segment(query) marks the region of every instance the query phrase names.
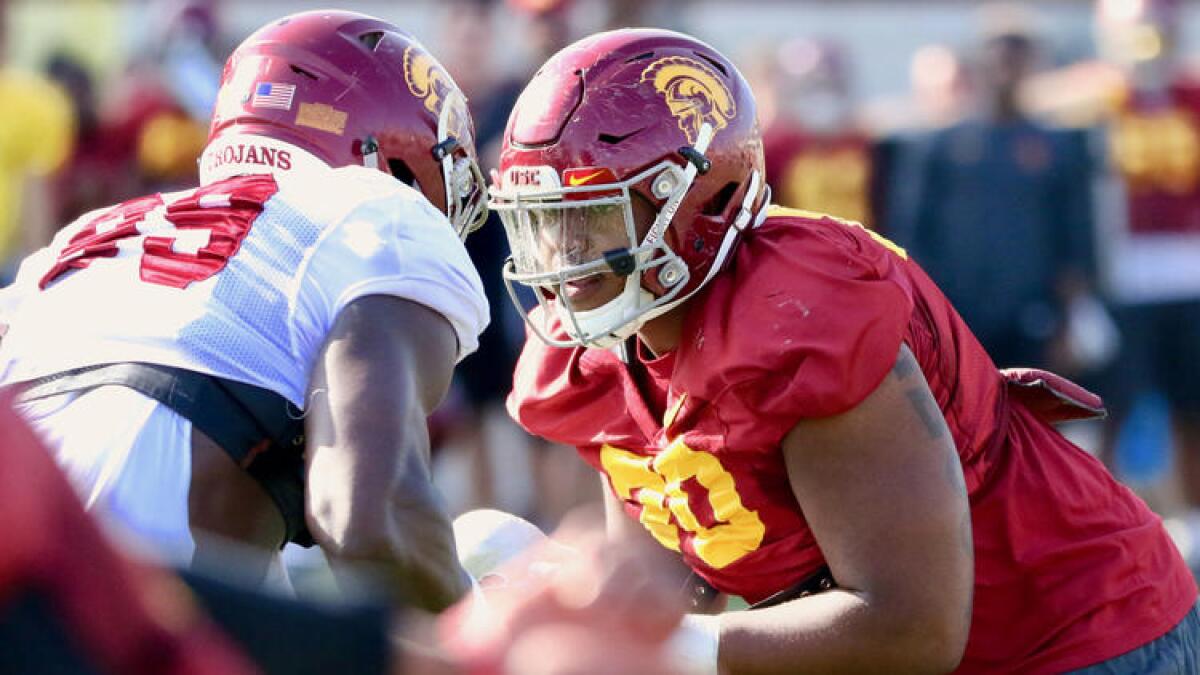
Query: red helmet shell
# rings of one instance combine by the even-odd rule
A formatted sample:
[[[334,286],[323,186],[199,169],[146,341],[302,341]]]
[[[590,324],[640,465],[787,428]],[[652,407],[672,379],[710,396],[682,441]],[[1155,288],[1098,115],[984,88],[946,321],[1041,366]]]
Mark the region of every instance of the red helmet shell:
[[[708,172],[697,175],[665,234],[666,243],[685,261],[691,273],[684,295],[699,287],[716,258],[723,239],[742,206],[755,170],[763,183],[763,151],[753,95],[747,82],[733,65],[713,48],[690,36],[659,29],[623,29],[593,35],[560,51],[540,69],[519,98],[507,126],[500,162],[501,177],[515,167],[550,166],[565,184],[569,173],[581,168],[610,170],[616,180],[625,180],[667,159],[682,166],[688,162],[679,149],[694,146],[703,123],[709,124],[715,133],[703,155],[712,163]],[[648,178],[633,190],[660,210],[666,200],[656,195]],[[658,296],[667,290],[657,281],[658,268],[644,274],[643,285]],[[763,206],[766,192],[762,189],[751,199],[755,213]]]
[[[385,21],[355,12],[323,10],[296,14],[268,24],[247,38],[226,61],[208,143],[232,134],[252,134],[276,139],[306,150],[333,167],[368,163],[371,152],[376,152],[373,166],[417,187],[441,212],[447,212],[447,191],[440,161],[434,154],[443,104],[454,103],[448,118],[459,149],[474,162],[475,152],[472,125],[465,103],[448,73],[415,38]]]

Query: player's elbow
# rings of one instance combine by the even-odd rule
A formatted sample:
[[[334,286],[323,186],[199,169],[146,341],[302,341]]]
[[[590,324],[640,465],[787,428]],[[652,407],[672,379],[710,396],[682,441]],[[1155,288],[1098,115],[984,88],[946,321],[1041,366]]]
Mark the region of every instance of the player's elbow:
[[[927,673],[950,673],[958,667],[963,657],[966,643],[966,628],[956,626],[939,629],[935,628],[922,636],[913,639],[908,650],[912,660],[910,672]]]
[[[406,524],[414,520],[409,511],[421,512],[427,510],[432,499],[427,486],[413,486],[404,494],[393,484],[363,483],[348,491],[310,489],[307,504],[307,516],[309,527],[318,543],[328,552],[340,558],[370,560],[381,560],[405,556],[410,541],[406,541]]]
[[[922,673],[950,673],[958,667],[964,655],[969,629],[969,620],[964,617],[965,611],[954,612],[942,607],[911,616],[897,623],[902,625],[894,635],[899,638],[896,642],[897,649],[893,653],[899,662],[893,672]]]

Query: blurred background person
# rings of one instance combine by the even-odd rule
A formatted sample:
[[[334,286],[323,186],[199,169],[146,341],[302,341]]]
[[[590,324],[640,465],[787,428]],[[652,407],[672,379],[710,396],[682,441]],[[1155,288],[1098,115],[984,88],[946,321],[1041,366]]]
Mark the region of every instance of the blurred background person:
[[[773,94],[772,115],[760,121],[766,129],[763,137],[767,177],[776,203],[796,208],[826,213],[874,227],[877,221],[872,204],[873,164],[871,139],[858,122],[848,53],[839,42],[831,39],[798,38],[782,43],[771,56],[767,83]]]
[[[1090,168],[1085,137],[1079,132],[1051,129],[1031,119],[1023,108],[1019,95],[1023,83],[1038,65],[1038,47],[1031,16],[1020,6],[990,6],[981,15],[983,33],[976,64],[977,99],[975,112],[966,119],[931,135],[916,167],[917,190],[911,213],[896,218],[891,235],[919,261],[953,302],[999,367],[1052,367],[1073,375],[1111,356],[1112,344],[1104,344],[1089,353],[1070,351],[1072,359],[1054,358],[1056,338],[1067,330],[1069,309],[1092,295],[1092,206],[1090,196]]]
[[[930,135],[959,121],[967,114],[971,98],[969,72],[964,59],[957,49],[947,44],[931,43],[919,46],[911,55],[907,72],[909,89],[903,96],[879,97],[863,105],[864,124],[873,138],[873,210],[876,220],[875,229],[890,234],[897,228],[904,234],[904,220],[912,217],[921,187],[916,179],[924,160],[923,153]]]
[[[5,65],[7,58],[7,0],[0,0],[0,133],[0,286],[10,282],[15,272],[15,264],[27,254],[48,243],[53,236],[57,214],[53,205],[53,174],[62,167],[72,149],[77,122],[70,99],[62,87],[38,73]]]
[[[1096,28],[1101,56],[1120,69],[1119,88],[1100,91],[1111,110],[1106,129],[1109,160],[1103,215],[1105,275],[1124,345],[1117,366],[1104,383],[1113,425],[1104,455],[1111,460],[1138,440],[1120,433],[1122,426],[1147,428],[1146,422],[1169,412],[1179,476],[1189,516],[1175,525],[1189,534],[1185,552],[1195,570],[1200,564],[1200,371],[1200,72],[1180,55],[1183,3],[1175,0],[1100,0],[1096,6]]]
[[[97,76],[97,68],[70,45],[70,40],[61,37],[45,62],[45,73],[68,93],[77,121],[77,142],[58,173],[51,199],[56,223],[65,223],[88,211],[149,191],[182,188],[194,181],[196,162],[207,134],[206,119],[211,112],[221,71],[219,56],[233,47],[224,37],[220,24],[220,7],[215,0],[155,0],[146,6],[148,21],[156,30],[147,31],[145,44],[133,48],[128,61],[118,60],[116,74]]]
[[[136,191],[137,183],[131,143],[126,145],[105,118],[96,81],[89,67],[68,51],[61,48],[52,53],[45,65],[45,73],[68,93],[77,123],[76,143],[55,177],[51,203],[56,224],[69,222],[81,214],[123,199]]]
[[[967,65],[958,47],[951,44],[932,42],[916,46],[909,59],[906,75],[908,87],[907,91],[873,96],[863,102],[861,116],[866,127],[878,137],[906,136],[947,126],[958,121],[970,111],[971,87]]]
[[[141,184],[138,191],[183,189],[194,181],[197,160],[207,139],[207,122],[216,100],[223,60],[220,55],[228,54],[234,46],[222,39],[219,22],[220,6],[218,0],[156,0],[151,9],[153,22],[163,28],[152,33],[152,38],[141,53],[134,57],[119,86],[121,91],[112,103],[113,123],[134,147],[136,171]]]

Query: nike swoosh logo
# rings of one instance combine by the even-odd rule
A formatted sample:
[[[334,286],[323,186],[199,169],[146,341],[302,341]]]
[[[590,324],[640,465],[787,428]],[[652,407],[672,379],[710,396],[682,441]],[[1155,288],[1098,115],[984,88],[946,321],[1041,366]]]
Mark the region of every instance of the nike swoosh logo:
[[[570,187],[576,187],[587,183],[606,172],[603,169],[581,177],[573,175],[567,180]]]

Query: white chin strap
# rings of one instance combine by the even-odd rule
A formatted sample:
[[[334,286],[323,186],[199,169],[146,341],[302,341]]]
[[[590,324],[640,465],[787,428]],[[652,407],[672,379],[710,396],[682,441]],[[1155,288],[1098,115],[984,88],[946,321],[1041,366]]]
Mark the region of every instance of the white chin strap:
[[[556,308],[562,324],[572,338],[586,341],[587,345],[606,349],[623,341],[635,333],[645,323],[646,317],[637,315],[639,308],[647,306],[654,300],[654,296],[642,287],[640,281],[641,274],[632,274],[626,278],[624,290],[617,297],[601,306],[590,310],[576,311],[569,310],[564,302],[556,302]],[[599,333],[612,326],[618,327],[607,333]]]

